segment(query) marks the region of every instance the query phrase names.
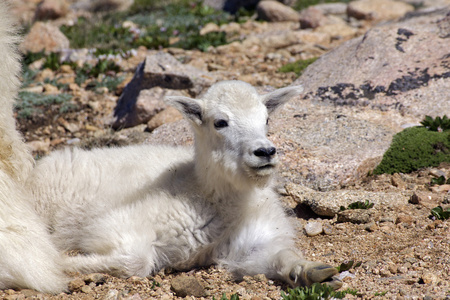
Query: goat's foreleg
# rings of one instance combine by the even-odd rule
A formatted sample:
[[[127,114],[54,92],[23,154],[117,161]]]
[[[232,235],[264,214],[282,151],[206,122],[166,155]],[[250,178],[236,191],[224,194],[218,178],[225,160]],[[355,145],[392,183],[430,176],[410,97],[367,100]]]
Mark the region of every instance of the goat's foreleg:
[[[343,285],[342,281],[335,276],[339,272],[336,268],[320,262],[309,261],[302,258],[293,251],[289,249],[278,251],[273,260],[273,267],[280,278],[294,286],[309,286],[314,283],[325,283],[337,290],[339,288]]]

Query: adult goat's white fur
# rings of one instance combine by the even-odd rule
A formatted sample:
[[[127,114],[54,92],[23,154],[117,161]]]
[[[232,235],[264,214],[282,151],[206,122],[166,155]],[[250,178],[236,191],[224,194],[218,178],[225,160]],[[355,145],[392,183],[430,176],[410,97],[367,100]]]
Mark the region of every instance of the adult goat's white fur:
[[[24,187],[25,181],[33,167],[33,159],[16,128],[13,113],[13,107],[19,86],[20,57],[16,50],[19,39],[5,1],[0,1],[0,289],[9,288],[28,288],[51,293],[57,293],[65,290],[67,281],[60,263],[61,257],[55,246],[51,243],[49,234],[43,222],[34,210],[31,195]]]
[[[260,96],[251,85],[238,81],[227,81],[214,84],[200,100],[184,97],[170,97],[166,100],[178,109],[191,122],[195,137],[194,149],[144,145],[86,151],[72,148],[57,152],[41,160],[29,179],[28,184],[36,199],[36,209],[48,222],[54,242],[60,250],[80,250],[86,254],[68,258],[66,270],[85,272],[105,272],[124,277],[135,275],[147,276],[165,267],[181,270],[213,264],[225,266],[238,277],[263,273],[270,278],[281,279],[294,286],[326,281],[336,288],[342,283],[333,276],[338,272],[335,268],[321,263],[304,260],[294,248],[294,230],[272,187],[272,178],[277,162],[276,148],[266,137],[268,115],[288,100],[301,92],[301,87],[288,87]]]

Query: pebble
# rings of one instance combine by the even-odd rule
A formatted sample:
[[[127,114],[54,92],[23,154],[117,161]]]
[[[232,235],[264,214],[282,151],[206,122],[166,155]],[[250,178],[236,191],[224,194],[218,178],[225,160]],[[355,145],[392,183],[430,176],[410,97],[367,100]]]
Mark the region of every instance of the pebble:
[[[304,229],[305,229],[307,235],[311,237],[314,236],[321,234],[323,231],[323,227],[321,223],[319,222],[315,222],[309,222],[305,225]]]

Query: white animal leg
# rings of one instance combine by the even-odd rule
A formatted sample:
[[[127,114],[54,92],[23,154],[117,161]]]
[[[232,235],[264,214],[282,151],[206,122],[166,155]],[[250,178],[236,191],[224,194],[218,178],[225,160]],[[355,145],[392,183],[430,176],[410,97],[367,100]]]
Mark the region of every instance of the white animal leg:
[[[275,256],[273,263],[273,265],[278,275],[285,281],[289,283],[293,286],[309,286],[314,283],[325,283],[336,289],[340,288],[343,283],[338,278],[334,276],[338,273],[337,269],[329,265],[319,262],[308,261],[303,259],[293,251],[286,249],[278,252]]]
[[[78,272],[87,274],[90,273],[107,273],[117,277],[127,278],[134,275],[136,276],[145,277],[151,275],[155,270],[155,265],[150,257],[139,257],[135,255],[125,254],[110,254],[106,255],[96,254],[91,254],[87,255],[79,255],[66,258],[65,263],[66,267],[65,270],[69,272]]]

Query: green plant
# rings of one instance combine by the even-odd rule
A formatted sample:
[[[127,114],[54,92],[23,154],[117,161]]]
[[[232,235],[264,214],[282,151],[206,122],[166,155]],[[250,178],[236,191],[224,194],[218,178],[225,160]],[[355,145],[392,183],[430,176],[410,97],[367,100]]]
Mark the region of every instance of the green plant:
[[[228,299],[225,293],[223,293],[221,298],[219,299],[222,300],[239,300],[239,295],[237,294],[236,293],[231,295],[230,298],[231,299]],[[215,300],[215,299],[214,295],[212,299]]]
[[[374,203],[372,203],[368,200],[364,201],[365,202],[360,201],[354,202],[348,205],[348,207],[346,208],[343,206],[340,207],[340,210],[343,211],[347,209],[369,209],[373,207],[374,205]]]
[[[434,131],[441,132],[446,130],[450,130],[450,120],[445,114],[442,118],[438,116],[434,120],[431,116],[426,116],[424,120],[421,123],[422,125],[432,131]]]
[[[240,20],[240,18],[221,11],[217,11],[205,5],[200,1],[190,1],[182,0],[165,2],[161,1],[139,0],[127,12],[108,14],[100,18],[79,18],[73,26],[62,26],[61,30],[70,40],[72,48],[96,48],[98,53],[120,53],[139,46],[156,49],[171,46],[187,49],[196,48],[204,51],[210,46],[217,46],[227,43],[226,34],[222,32],[200,35],[201,28],[208,23],[222,24]],[[127,20],[132,22],[138,26],[132,29],[126,28],[121,25]]]
[[[410,127],[396,134],[393,139],[389,149],[384,154],[382,160],[378,166],[374,169],[373,174],[377,174],[409,173],[424,167],[437,166],[442,162],[450,162],[450,131],[448,130],[442,132],[432,131],[424,127]]]
[[[309,287],[297,287],[293,289],[287,289],[287,295],[282,290],[281,293],[282,299],[287,300],[324,300],[336,298],[341,299],[347,294],[356,295],[357,291],[348,289],[343,291],[334,291],[333,288],[325,284],[315,283]]]
[[[347,3],[351,1],[349,0],[302,0],[300,1],[296,1],[295,5],[294,3],[294,8],[297,10],[301,10],[310,6],[318,4],[327,3],[331,3],[342,2]]]
[[[337,267],[336,267],[339,273],[346,271],[347,271],[353,268],[355,269],[360,266],[361,266],[362,262],[360,261],[355,263],[353,260],[352,260],[345,262],[341,264]]]
[[[429,217],[434,218],[440,220],[445,220],[450,218],[450,208],[447,208],[445,211],[441,206],[437,206],[431,210],[431,216]]]
[[[311,64],[315,62],[317,59],[317,57],[313,58],[312,58],[304,60],[299,60],[295,62],[286,64],[281,67],[278,71],[284,73],[290,72],[294,72],[297,76],[300,76],[305,69]]]
[[[55,95],[49,95],[27,92],[20,92],[18,99],[15,106],[15,110],[19,118],[28,118],[36,114],[42,113],[42,109],[51,105],[56,104],[64,104],[68,102],[73,96],[64,93]],[[70,108],[66,105],[62,105],[60,109],[64,110]]]
[[[430,184],[431,186],[436,185],[450,184],[450,178],[446,180],[445,176],[441,176],[437,178],[432,178]]]
[[[376,296],[381,296],[381,297],[386,295],[387,293],[387,291],[383,291],[385,292],[377,292],[373,295],[375,296],[378,297]]]

